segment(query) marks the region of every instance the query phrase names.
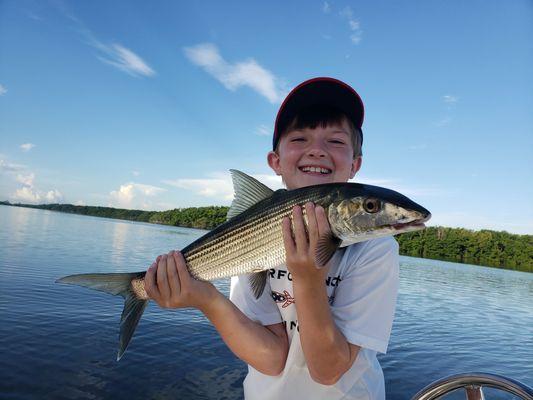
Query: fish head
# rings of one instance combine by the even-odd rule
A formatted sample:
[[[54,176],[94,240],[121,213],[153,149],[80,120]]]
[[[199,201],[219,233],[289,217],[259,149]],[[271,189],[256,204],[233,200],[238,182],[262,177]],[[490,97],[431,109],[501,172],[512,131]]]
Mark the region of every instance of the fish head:
[[[426,209],[405,196],[392,190],[375,186],[351,183],[347,183],[337,193],[336,198],[330,204],[327,210],[328,218],[333,234],[342,240],[343,246],[369,239],[424,229],[424,223],[431,217],[431,213]]]

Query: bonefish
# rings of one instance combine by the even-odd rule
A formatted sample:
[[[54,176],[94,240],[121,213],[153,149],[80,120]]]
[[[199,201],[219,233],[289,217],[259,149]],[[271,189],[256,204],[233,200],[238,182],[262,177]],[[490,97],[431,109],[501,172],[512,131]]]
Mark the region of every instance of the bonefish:
[[[272,190],[255,179],[237,170],[231,170],[235,195],[227,215],[227,221],[190,244],[181,250],[190,273],[196,279],[210,281],[242,274],[250,274],[250,283],[256,298],[261,295],[266,284],[268,270],[282,266],[286,261],[282,232],[282,219],[287,216],[291,218],[293,206],[312,202],[324,208],[331,228],[328,234],[320,238],[316,251],[316,266],[325,266],[338,248],[369,239],[422,229],[431,215],[429,211],[398,192],[376,186],[354,183],[332,183],[305,187],[293,190]],[[122,357],[132,337],[136,327],[149,300],[144,287],[144,278],[146,271],[134,273],[83,274],[62,277],[58,282],[78,285],[116,295],[121,295],[125,301],[120,323],[119,346],[117,360]]]

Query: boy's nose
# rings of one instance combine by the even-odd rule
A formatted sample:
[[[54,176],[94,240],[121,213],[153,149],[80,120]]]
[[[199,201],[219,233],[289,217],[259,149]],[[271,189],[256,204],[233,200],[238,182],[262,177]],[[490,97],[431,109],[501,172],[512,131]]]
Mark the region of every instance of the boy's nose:
[[[314,144],[309,148],[308,153],[309,156],[321,158],[322,157],[326,157],[326,153],[327,154],[323,147],[319,144]]]

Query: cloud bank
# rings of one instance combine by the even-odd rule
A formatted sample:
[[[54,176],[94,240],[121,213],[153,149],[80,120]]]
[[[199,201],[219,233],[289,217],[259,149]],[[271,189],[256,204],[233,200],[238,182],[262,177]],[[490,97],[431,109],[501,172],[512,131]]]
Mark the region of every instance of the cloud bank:
[[[32,204],[47,203],[58,203],[63,202],[64,196],[58,189],[46,190],[41,190],[36,187],[35,182],[35,173],[31,171],[24,165],[16,164],[0,159],[0,175],[4,175],[13,181],[22,186],[9,196],[10,201]]]

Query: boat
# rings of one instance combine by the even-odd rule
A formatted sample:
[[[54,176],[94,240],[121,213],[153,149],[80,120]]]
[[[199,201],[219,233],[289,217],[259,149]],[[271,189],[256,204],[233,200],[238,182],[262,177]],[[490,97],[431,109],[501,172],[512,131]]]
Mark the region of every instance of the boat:
[[[454,391],[464,389],[466,396],[466,400],[485,400],[483,392],[483,387],[489,387],[512,394],[524,400],[533,400],[533,389],[526,385],[518,381],[499,375],[487,373],[467,373],[452,375],[433,382],[414,395],[411,400],[433,400],[440,399],[444,396]]]

